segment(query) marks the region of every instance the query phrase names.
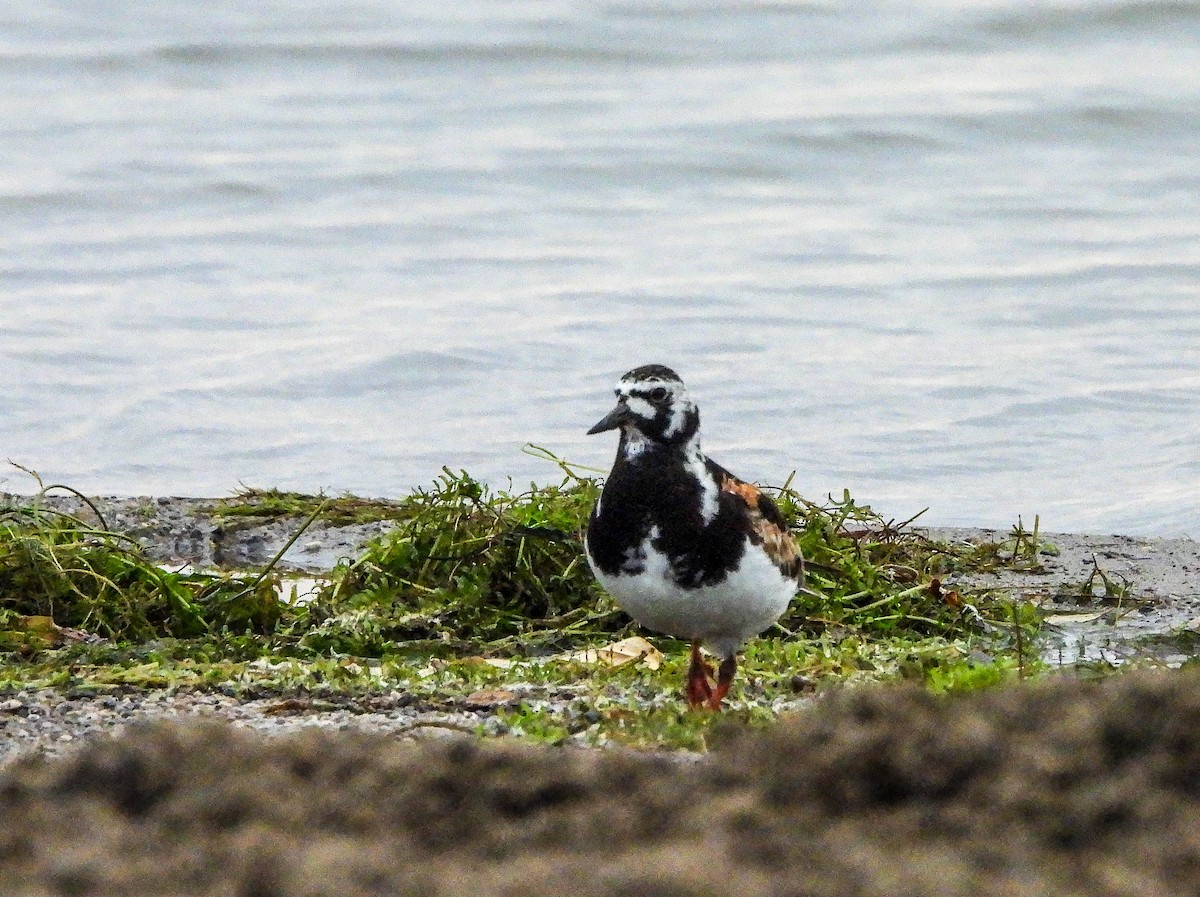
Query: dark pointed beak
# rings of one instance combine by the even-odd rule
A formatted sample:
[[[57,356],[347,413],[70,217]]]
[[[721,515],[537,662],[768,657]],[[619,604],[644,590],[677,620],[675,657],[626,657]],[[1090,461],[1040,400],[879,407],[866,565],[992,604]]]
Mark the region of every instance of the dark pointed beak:
[[[619,428],[629,420],[630,414],[628,407],[624,402],[621,402],[601,420],[595,424],[592,428],[587,431],[588,436]]]

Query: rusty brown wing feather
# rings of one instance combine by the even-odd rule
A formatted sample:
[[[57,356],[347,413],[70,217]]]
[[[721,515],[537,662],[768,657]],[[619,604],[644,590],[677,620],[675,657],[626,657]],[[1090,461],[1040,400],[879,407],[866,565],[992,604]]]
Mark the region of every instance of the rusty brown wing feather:
[[[804,565],[802,556],[778,508],[772,499],[756,486],[739,479],[716,463],[706,459],[708,467],[715,477],[721,492],[734,497],[745,507],[751,528],[751,537],[756,544],[760,544],[784,575],[796,579],[799,585],[803,584]]]

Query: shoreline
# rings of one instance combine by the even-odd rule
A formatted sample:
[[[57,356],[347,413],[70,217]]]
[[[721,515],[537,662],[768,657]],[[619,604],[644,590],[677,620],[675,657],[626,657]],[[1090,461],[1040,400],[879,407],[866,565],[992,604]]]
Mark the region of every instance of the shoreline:
[[[29,688],[0,694],[0,767],[29,752],[51,755],[98,735],[119,732],[133,722],[201,717],[224,719],[235,726],[282,734],[308,728],[377,731],[412,741],[458,735],[519,735],[500,713],[531,702],[586,727],[587,709],[577,686],[531,682],[468,694],[446,693],[414,695],[379,682],[379,689],[368,694],[290,694],[282,691],[255,696],[194,687],[128,688],[97,693],[82,689]],[[1082,664],[1180,666],[1200,647],[1200,544],[1192,540],[1046,533],[1025,568],[945,577],[946,588],[999,590],[1038,606],[1045,617],[1040,656],[1053,668]],[[89,498],[110,529],[134,537],[155,561],[164,565],[191,565],[198,569],[253,570],[269,563],[305,521],[303,515],[260,517],[226,514],[233,500],[171,497]],[[369,540],[387,532],[395,523],[386,519],[343,521],[315,521],[281,557],[277,570],[285,576],[319,577],[343,558],[353,558]],[[912,528],[937,540],[977,544],[1001,542],[1012,534],[991,528]],[[816,690],[807,687],[803,693],[772,698],[768,706],[777,716],[801,709],[812,702]],[[83,498],[67,495],[42,498],[50,508],[86,517],[93,514]],[[0,503],[29,502],[31,497],[0,494]],[[387,512],[392,502],[371,502],[371,514]],[[653,699],[669,702],[677,696],[665,693]]]
[[[1129,643],[1182,630],[1200,632],[1200,542],[1189,538],[1094,534],[1040,533],[1035,563],[1024,569],[946,577],[946,585],[959,588],[1000,590],[1044,608],[1060,633],[1056,641],[1065,648],[1082,638],[1089,643],[1080,660],[1121,661],[1137,655]],[[269,564],[305,522],[301,515],[264,516],[222,514],[236,499],[169,497],[103,497],[89,497],[112,530],[134,537],[154,561],[166,565],[190,565],[198,569],[253,570]],[[358,522],[331,522],[317,518],[281,556],[275,568],[283,574],[318,576],[331,570],[341,559],[354,559],[370,540],[387,533],[396,524],[387,518]],[[912,530],[938,540],[976,544],[999,543],[1012,536],[1010,531],[989,528],[913,526]],[[73,514],[91,515],[86,503],[78,497],[56,495],[42,498],[50,507]],[[365,505],[377,514],[399,507],[399,501],[371,500]],[[0,504],[27,501],[32,497],[0,493]],[[1081,587],[1091,578],[1091,599]]]

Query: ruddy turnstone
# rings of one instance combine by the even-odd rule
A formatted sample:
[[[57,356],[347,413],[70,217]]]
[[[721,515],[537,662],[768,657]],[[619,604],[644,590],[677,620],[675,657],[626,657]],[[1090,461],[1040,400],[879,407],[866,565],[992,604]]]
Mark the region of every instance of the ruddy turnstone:
[[[588,561],[599,582],[636,621],[649,629],[691,641],[691,661],[685,694],[690,706],[719,709],[736,671],[736,651],[747,639],[768,629],[783,613],[803,581],[803,561],[775,503],[756,486],[738,479],[700,452],[699,413],[677,374],[663,365],[646,365],[627,372],[616,384],[617,407],[588,431],[591,435],[619,428],[620,439],[615,462],[589,519],[585,542]],[[721,660],[713,685],[712,669],[699,654],[702,643]]]

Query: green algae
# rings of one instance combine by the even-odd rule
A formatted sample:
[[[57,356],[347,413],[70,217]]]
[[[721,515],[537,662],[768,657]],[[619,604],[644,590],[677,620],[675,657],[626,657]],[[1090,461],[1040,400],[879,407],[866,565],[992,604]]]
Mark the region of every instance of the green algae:
[[[313,495],[276,489],[245,488],[231,497],[217,501],[211,508],[212,516],[230,527],[240,521],[244,526],[267,520],[310,516],[319,509],[321,518],[326,524],[342,526],[403,518],[407,513],[404,502],[386,499],[367,498],[346,494],[337,496]]]
[[[339,565],[310,609],[318,624],[306,641],[322,650],[341,650],[351,646],[360,653],[386,653],[392,645],[416,639],[471,640],[494,649],[530,650],[561,646],[617,631],[629,624],[598,587],[584,559],[579,535],[599,488],[594,481],[572,477],[554,486],[534,486],[523,492],[494,492],[465,473],[445,470],[431,488],[417,490],[402,502],[406,512],[394,530],[371,542],[358,559]]]
[[[61,625],[82,628],[113,639],[141,639],[250,629],[279,637],[302,652],[384,656],[435,647],[537,654],[626,632],[632,625],[596,584],[582,556],[582,531],[601,484],[554,458],[567,475],[559,484],[496,492],[464,472],[447,470],[429,487],[386,505],[395,528],[370,543],[358,558],[340,563],[314,601],[299,609],[277,599],[272,576],[221,575],[166,571],[149,561],[134,541],[63,513],[34,507],[2,509],[0,589],[4,610],[50,616]],[[808,561],[808,583],[779,625],[785,636],[812,638],[827,632],[909,637],[972,635],[1003,624],[1009,617],[1008,602],[985,593],[965,598],[941,587],[940,577],[992,567],[1004,561],[977,548],[934,541],[903,524],[887,521],[846,494],[818,505],[785,486],[772,490]],[[332,499],[266,490],[246,490],[262,514],[345,516]]]
[[[135,641],[164,636],[194,637],[217,630],[270,632],[283,614],[270,577],[206,573],[164,569],[150,560],[136,541],[71,515],[36,505],[0,508],[0,612],[10,623],[24,617],[48,618],[55,624],[110,639]]]

